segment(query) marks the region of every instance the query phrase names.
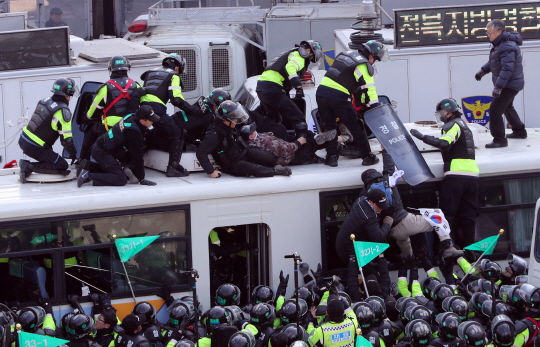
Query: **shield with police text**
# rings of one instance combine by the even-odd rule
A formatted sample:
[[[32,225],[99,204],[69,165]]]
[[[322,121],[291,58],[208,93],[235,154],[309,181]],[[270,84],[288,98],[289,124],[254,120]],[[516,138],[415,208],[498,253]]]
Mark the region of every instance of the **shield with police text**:
[[[408,132],[389,104],[384,104],[367,111],[364,115],[365,122],[370,128],[381,144],[391,156],[399,170],[404,170],[403,178],[409,184],[413,186],[435,177],[434,176]]]
[[[470,123],[476,123],[487,127],[489,123],[489,112],[490,106],[493,100],[493,96],[469,96],[461,99],[462,103],[462,109],[466,119]]]

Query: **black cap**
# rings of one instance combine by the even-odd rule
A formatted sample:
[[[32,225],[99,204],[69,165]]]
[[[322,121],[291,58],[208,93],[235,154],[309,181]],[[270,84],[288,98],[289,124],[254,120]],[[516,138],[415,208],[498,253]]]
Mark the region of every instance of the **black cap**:
[[[122,326],[125,331],[129,334],[133,334],[138,328],[140,326],[146,323],[146,317],[143,313],[139,315],[129,314],[122,321]]]
[[[63,13],[63,11],[59,8],[55,7],[51,9],[50,12],[51,15],[62,15]]]
[[[155,122],[159,121],[160,117],[155,114],[152,108],[148,105],[143,105],[137,110],[136,114],[136,118],[145,120],[149,120],[155,123]]]
[[[385,192],[379,189],[373,189],[368,192],[367,196],[368,200],[374,203],[380,208],[383,210],[385,210],[389,208],[389,203]]]
[[[330,319],[337,319],[341,318],[344,314],[345,309],[343,305],[340,300],[330,300],[327,306],[327,313]]]

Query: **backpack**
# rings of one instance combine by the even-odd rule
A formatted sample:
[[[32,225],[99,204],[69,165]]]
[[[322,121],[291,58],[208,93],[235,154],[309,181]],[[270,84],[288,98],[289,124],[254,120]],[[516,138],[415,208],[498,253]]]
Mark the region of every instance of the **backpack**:
[[[370,191],[373,189],[379,189],[385,192],[387,198],[389,203],[389,206],[392,206],[392,191],[391,189],[386,182],[382,181],[380,182],[374,183],[369,187],[368,191]]]

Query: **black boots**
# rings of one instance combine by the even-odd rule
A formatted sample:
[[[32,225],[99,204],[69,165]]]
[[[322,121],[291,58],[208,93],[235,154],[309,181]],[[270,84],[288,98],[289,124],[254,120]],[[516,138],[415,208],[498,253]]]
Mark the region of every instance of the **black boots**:
[[[333,167],[337,167],[338,165],[338,159],[337,155],[330,155],[329,157],[328,155],[324,163],[324,164]]]
[[[276,165],[274,168],[274,174],[277,175],[289,176],[292,174],[292,170],[287,166]]]
[[[29,161],[21,159],[19,162],[20,174],[20,180],[22,184],[26,183],[26,179],[33,171],[33,166]]]
[[[499,148],[506,147],[508,146],[508,142],[506,138],[494,138],[492,142],[485,145],[485,148]]]
[[[88,170],[82,169],[77,179],[77,185],[79,189],[82,185],[91,181],[91,179],[89,175],[90,172]]]
[[[167,168],[166,176],[169,177],[184,177],[189,176],[189,171],[185,170],[182,165],[181,165],[177,162],[172,162]]]
[[[368,166],[377,164],[379,162],[379,158],[374,154],[371,151],[368,155],[363,158],[362,165],[364,166]]]

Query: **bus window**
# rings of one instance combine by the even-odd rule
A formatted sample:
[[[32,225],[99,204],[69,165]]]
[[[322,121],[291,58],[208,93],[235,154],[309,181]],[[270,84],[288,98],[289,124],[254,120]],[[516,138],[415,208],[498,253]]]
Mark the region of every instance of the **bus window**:
[[[210,293],[211,304],[215,302],[215,294],[220,285],[227,283],[232,283],[239,287],[242,294],[240,298],[242,307],[250,301],[252,291],[257,285],[269,285],[269,260],[268,243],[269,227],[265,224],[252,224],[248,225],[242,225],[218,227],[211,230],[209,235]]]
[[[58,234],[55,227],[56,223],[45,223],[35,223],[16,226],[12,226],[8,225],[4,227],[0,227],[0,254],[5,253],[10,253],[26,251],[55,248],[59,246]]]

